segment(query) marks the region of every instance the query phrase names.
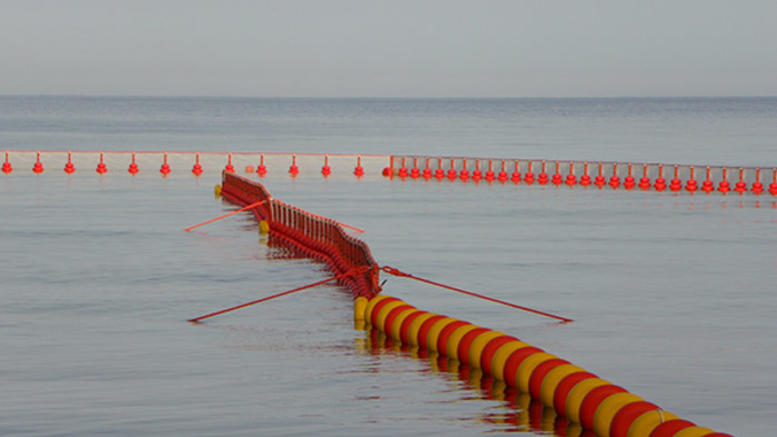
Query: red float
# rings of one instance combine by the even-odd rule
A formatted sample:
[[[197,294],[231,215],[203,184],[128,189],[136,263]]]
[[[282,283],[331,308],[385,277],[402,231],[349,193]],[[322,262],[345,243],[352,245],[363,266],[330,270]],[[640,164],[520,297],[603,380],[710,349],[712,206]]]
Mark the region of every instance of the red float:
[[[670,185],[670,190],[676,192],[681,190],[682,188],[682,183],[680,179],[679,178],[679,170],[678,165],[674,165],[674,178],[671,180]]]
[[[498,175],[498,180],[503,183],[505,183],[508,179],[508,175],[506,171],[506,163],[503,159],[501,165],[501,170]]]
[[[260,163],[258,167],[257,165],[256,172],[259,177],[264,177],[267,173],[267,169],[264,163],[264,156],[262,153],[260,156]]]
[[[74,164],[72,163],[71,156],[71,152],[68,152],[68,160],[66,164],[65,163],[64,172],[67,174],[72,174],[75,170]]]
[[[758,167],[756,170],[755,182],[752,185],[752,186],[751,190],[754,194],[759,195],[763,192],[763,185],[760,181],[760,170]]]
[[[398,176],[403,179],[407,177],[408,175],[408,170],[406,166],[406,160],[403,156],[401,166],[398,172]]]
[[[483,178],[482,177],[482,173],[480,169],[479,168],[479,160],[476,160],[476,166],[474,172],[473,170],[472,179],[476,182]]]
[[[357,164],[355,168],[353,173],[357,178],[361,178],[364,174],[364,169],[362,166],[361,161],[361,157],[357,155]]]
[[[719,185],[718,190],[720,192],[724,194],[729,193],[727,192],[731,191],[730,184],[727,179],[727,169],[723,167],[722,172],[722,179]]]
[[[228,161],[226,165],[225,166],[224,171],[229,172],[235,172],[234,167],[232,164],[232,159],[231,161],[232,156],[230,152],[228,155]]]
[[[692,193],[698,190],[698,187],[697,182],[694,178],[694,168],[692,165],[689,169],[690,175],[689,173],[689,178],[686,184],[685,188],[688,192]]]
[[[34,163],[33,170],[34,173],[39,174],[44,172],[44,168],[42,163],[40,160],[40,152],[36,152],[36,162]]]
[[[9,158],[9,153],[5,151],[5,160],[2,166],[2,171],[6,174],[10,174],[13,170],[12,164],[10,163]]]
[[[136,175],[139,171],[138,165],[136,164],[135,153],[134,151],[131,158],[131,162],[128,168],[128,172],[132,175]]]
[[[462,169],[459,173],[459,176],[462,181],[466,181],[469,177],[469,172],[466,167],[467,162],[465,158],[462,161]]]
[[[434,175],[436,179],[440,180],[445,177],[445,173],[442,167],[442,160],[440,157],[438,160],[438,166],[436,170],[435,171]]]
[[[495,177],[495,174],[493,170],[493,165],[492,160],[489,159],[488,165],[488,169],[485,175],[485,177],[486,181],[490,182],[494,181]]]
[[[390,155],[390,164],[389,166],[384,168],[381,174],[385,177],[393,177],[393,169],[394,157]]]
[[[660,192],[665,190],[666,186],[666,182],[664,178],[663,177],[663,165],[659,163],[658,168],[658,177],[655,182],[654,186],[655,190]]]
[[[613,162],[613,175],[610,179],[609,184],[613,189],[617,189],[620,185],[620,179],[617,175],[617,164]]]
[[[324,155],[324,164],[321,169],[321,173],[325,178],[329,176],[331,173],[331,168],[328,163],[328,155]]]
[[[776,168],[774,169],[773,170],[773,177],[772,182],[769,187],[769,193],[774,196],[777,196],[777,168]]]
[[[706,178],[704,182],[702,184],[701,190],[708,194],[712,191],[714,190],[714,185],[710,178],[711,174],[710,166],[706,166]]]
[[[430,158],[426,158],[425,163],[425,167],[421,175],[425,178],[423,179],[429,180],[432,176],[432,172],[430,166]]]
[[[560,173],[560,165],[559,161],[556,161],[555,168],[555,172],[552,177],[551,181],[554,185],[559,186],[562,182],[562,177]]]
[[[546,163],[543,159],[541,168],[541,172],[538,176],[537,182],[541,185],[545,185],[547,184],[549,179],[547,174],[546,171]]]
[[[650,180],[647,175],[647,163],[643,164],[643,175],[641,179],[640,178],[639,186],[643,191],[648,190],[650,187]]]
[[[417,164],[417,158],[413,158],[413,167],[410,172],[410,174],[411,178],[415,179],[420,177],[420,171]]]
[[[741,196],[747,189],[747,188],[746,184],[743,179],[744,177],[744,169],[740,167],[739,170],[739,179],[735,186],[734,190],[740,194]]]
[[[196,160],[191,171],[197,177],[198,177],[203,173],[203,169],[200,163],[200,157],[198,152],[196,155]]]
[[[598,175],[596,176],[594,184],[600,189],[604,188],[603,187],[606,183],[605,178],[603,175],[603,164],[600,162],[598,165]]]
[[[574,173],[574,162],[570,162],[569,165],[569,173],[565,181],[566,185],[570,186],[570,187],[574,186],[577,182],[576,177]]]
[[[521,174],[519,170],[519,161],[517,160],[515,161],[514,162],[514,170],[511,176],[511,180],[516,184],[520,183],[521,179]],[[530,172],[531,162],[529,162],[529,169],[527,175],[528,175],[532,174]],[[530,184],[532,183],[530,182],[526,182]],[[533,174],[532,176],[532,181],[533,179]]]
[[[165,177],[171,172],[171,168],[167,162],[167,153],[165,153],[163,157],[163,163],[160,168],[160,173]]]
[[[624,188],[627,190],[631,190],[635,187],[636,183],[635,184],[635,179],[632,175],[632,165],[630,162],[628,165],[628,171],[627,176],[624,180]]]
[[[531,185],[533,184],[535,180],[534,175],[532,172],[532,161],[528,161],[527,168],[527,170],[525,174],[523,179],[524,181],[527,185]],[[516,161],[516,170],[518,165],[518,161]]]
[[[591,178],[589,174],[589,166],[588,162],[584,162],[584,167],[583,174],[580,179],[580,185],[587,187],[591,184]]]
[[[299,169],[297,165],[296,164],[296,155],[292,155],[292,163],[289,168],[288,172],[291,176],[292,178],[296,177],[299,173]]]
[[[455,168],[455,164],[454,159],[450,159],[450,166],[447,175],[448,179],[451,181],[455,180],[457,176],[457,172]]]

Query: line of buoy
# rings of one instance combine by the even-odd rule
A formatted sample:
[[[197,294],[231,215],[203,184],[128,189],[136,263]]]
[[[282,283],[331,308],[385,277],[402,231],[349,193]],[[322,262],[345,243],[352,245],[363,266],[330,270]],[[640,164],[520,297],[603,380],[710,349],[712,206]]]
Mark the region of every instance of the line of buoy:
[[[367,329],[376,329],[396,342],[458,361],[463,366],[478,370],[542,402],[544,406],[553,409],[583,430],[591,430],[601,437],[643,437],[647,436],[704,437],[730,437],[730,435],[699,426],[659,407],[569,362],[509,335],[450,317],[420,310],[397,298],[386,295],[379,295],[369,299],[359,296],[354,303],[354,318],[357,324],[364,323]]]

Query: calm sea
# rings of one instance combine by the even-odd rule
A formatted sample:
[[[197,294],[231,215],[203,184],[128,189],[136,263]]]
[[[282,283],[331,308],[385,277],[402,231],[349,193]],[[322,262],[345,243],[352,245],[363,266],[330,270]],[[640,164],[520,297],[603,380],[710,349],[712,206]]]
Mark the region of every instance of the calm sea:
[[[212,196],[219,174],[208,170],[199,180],[182,172],[163,179],[153,172],[132,177],[118,170],[99,177],[92,169],[67,176],[54,163],[46,173],[34,176],[26,167],[0,179],[0,435],[144,435],[468,435],[507,431],[536,435],[515,406],[428,359],[413,358],[410,353],[372,347],[367,334],[353,329],[350,293],[336,286],[326,286],[241,310],[195,327],[185,319],[327,277],[324,267],[268,246],[249,215],[238,215],[187,234],[181,229],[235,208]],[[390,180],[371,175],[358,182],[349,177],[291,179],[283,172],[274,172],[262,181],[277,198],[367,230],[363,237],[379,262],[436,280],[576,319],[566,325],[397,278],[389,278],[385,291],[421,307],[509,333],[583,367],[690,421],[739,436],[769,436],[777,426],[777,204],[773,197],[672,194]],[[569,99],[268,99],[21,97],[0,97],[0,149],[142,150],[431,154],[562,159],[654,161],[772,167],[777,164],[777,98]]]

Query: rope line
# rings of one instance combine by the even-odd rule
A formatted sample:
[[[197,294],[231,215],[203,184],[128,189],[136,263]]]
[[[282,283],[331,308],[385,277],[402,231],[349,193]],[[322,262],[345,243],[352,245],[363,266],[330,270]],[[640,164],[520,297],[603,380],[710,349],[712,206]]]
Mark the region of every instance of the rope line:
[[[401,271],[393,267],[388,266],[384,266],[380,269],[384,272],[395,276],[408,278],[442,288],[457,292],[514,308],[559,320],[565,323],[572,322],[572,319],[556,315],[516,304],[462,289],[423,278]]]
[[[357,274],[364,273],[369,267],[357,267],[348,271],[331,277],[326,279],[272,295],[215,312],[190,319],[188,321],[196,324],[202,320],[226,313],[271,300],[287,295],[338,280]]]

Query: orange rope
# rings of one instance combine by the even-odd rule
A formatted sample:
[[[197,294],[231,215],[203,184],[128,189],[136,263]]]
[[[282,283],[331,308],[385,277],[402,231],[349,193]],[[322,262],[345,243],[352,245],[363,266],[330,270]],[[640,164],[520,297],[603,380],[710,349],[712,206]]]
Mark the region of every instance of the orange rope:
[[[387,266],[382,267],[382,271],[400,277],[405,277],[429,284],[475,297],[526,311],[560,320],[565,323],[574,321],[571,319],[544,312],[515,304],[490,297],[433,281],[415,276],[411,274],[403,272],[395,268]]]
[[[215,312],[187,320],[195,324],[204,319],[236,310],[267,301],[290,294],[340,279],[368,271],[368,267],[363,266],[361,267],[356,267],[344,273],[319,281],[269,296],[239,305]]]
[[[262,200],[251,204],[247,206],[215,218],[206,221],[189,227],[184,229],[185,232],[190,232],[191,230],[199,227],[222,219],[233,215],[246,210],[256,207],[266,202],[266,200]]]

